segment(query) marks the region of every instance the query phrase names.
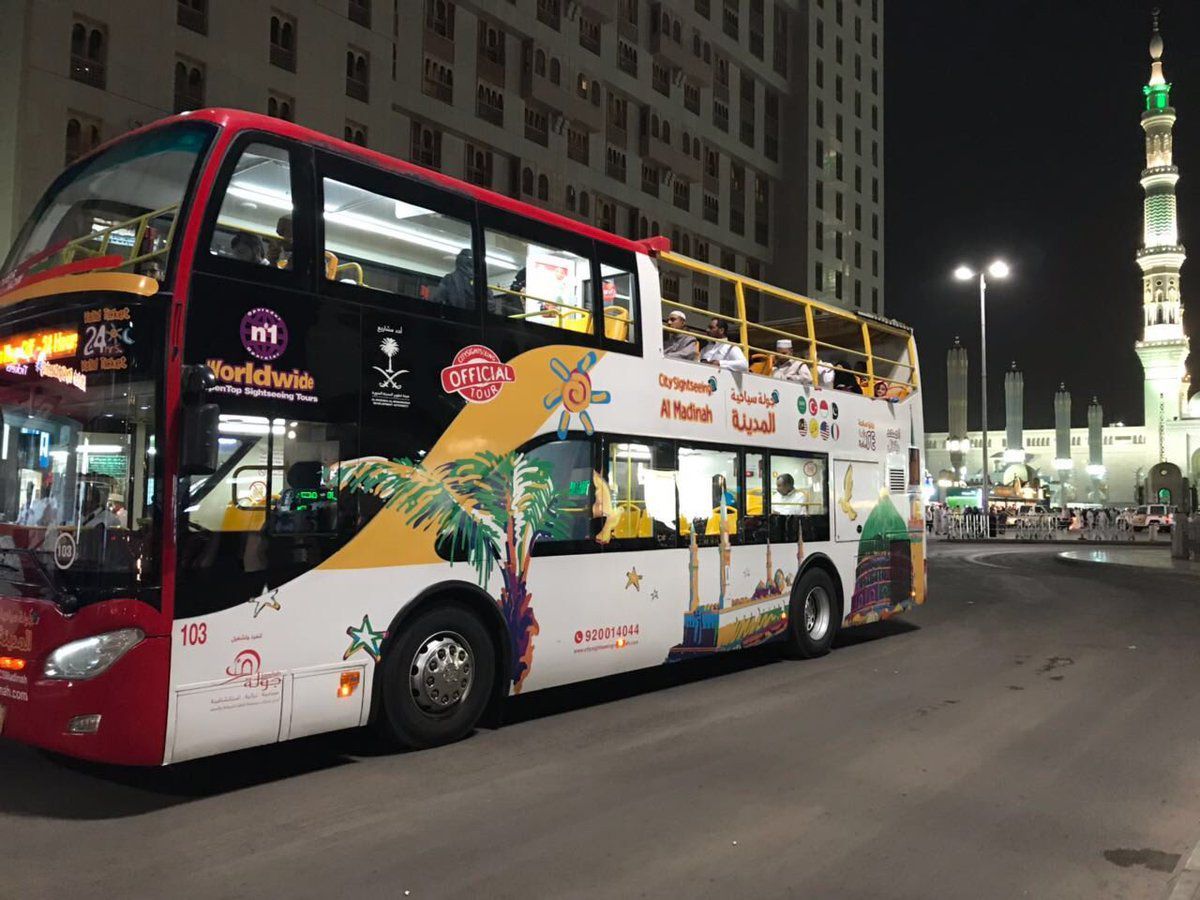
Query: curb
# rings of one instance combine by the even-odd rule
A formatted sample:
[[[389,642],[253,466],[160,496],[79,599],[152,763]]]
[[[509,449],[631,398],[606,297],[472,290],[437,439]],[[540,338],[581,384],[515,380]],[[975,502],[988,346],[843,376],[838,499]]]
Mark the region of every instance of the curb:
[[[1142,550],[1162,549],[1170,551],[1170,541],[1156,542],[1105,541],[1093,540],[1088,541],[1076,540],[1036,540],[993,538],[991,539],[958,539],[952,540],[940,539],[936,541],[927,540],[927,547],[964,545],[1019,546],[1026,545],[1059,546],[1075,549],[1084,546],[1114,546]]]
[[[1173,876],[1164,895],[1169,900],[1195,900],[1200,897],[1200,843],[1198,843]]]
[[[1143,565],[1133,562],[1116,562],[1074,558],[1066,555],[1067,550],[1054,554],[1055,561],[1061,564],[1070,566],[1113,569],[1118,569],[1142,573],[1151,572],[1169,576],[1173,575],[1188,578],[1194,577],[1194,573],[1184,570],[1166,569]],[[1200,873],[1200,852],[1196,853],[1197,866],[1197,872]],[[1196,850],[1200,851],[1200,845]]]

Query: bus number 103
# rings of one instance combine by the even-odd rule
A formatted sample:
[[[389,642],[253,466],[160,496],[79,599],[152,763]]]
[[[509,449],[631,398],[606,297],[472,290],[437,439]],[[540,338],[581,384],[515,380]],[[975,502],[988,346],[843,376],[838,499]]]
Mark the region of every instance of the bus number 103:
[[[204,623],[186,624],[181,627],[181,633],[183,646],[202,645],[207,642],[207,625]]]

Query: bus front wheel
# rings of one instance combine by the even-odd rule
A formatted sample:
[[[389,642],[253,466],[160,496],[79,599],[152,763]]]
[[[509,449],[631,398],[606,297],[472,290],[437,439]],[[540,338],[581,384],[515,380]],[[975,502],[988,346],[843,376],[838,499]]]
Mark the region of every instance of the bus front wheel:
[[[826,571],[817,567],[811,567],[803,575],[793,593],[790,606],[788,640],[785,651],[792,658],[812,658],[824,655],[829,652],[840,618],[840,606],[836,589],[832,579]]]
[[[382,698],[375,723],[385,738],[408,749],[421,749],[459,741],[473,730],[488,704],[496,678],[496,653],[491,637],[477,615],[465,606],[451,602],[430,608],[403,625],[382,662],[381,681]]]

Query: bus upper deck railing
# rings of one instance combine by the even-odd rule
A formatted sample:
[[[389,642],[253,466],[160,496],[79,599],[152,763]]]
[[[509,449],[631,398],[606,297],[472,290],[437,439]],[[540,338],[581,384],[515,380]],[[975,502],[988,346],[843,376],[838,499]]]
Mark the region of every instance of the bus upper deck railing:
[[[808,365],[815,376],[819,369],[848,373],[857,378],[868,395],[900,399],[918,388],[915,346],[911,330],[902,325],[864,316],[670,251],[658,251],[655,256],[661,263],[733,285],[736,302],[736,315],[700,308],[666,296],[662,297],[663,306],[722,320],[737,327],[737,338],[730,340],[705,338],[739,347],[748,360],[754,355],[772,359],[784,359]],[[761,294],[794,308],[796,315],[762,323],[747,318],[747,291]],[[756,331],[786,339],[808,349],[801,355],[753,344],[751,336]],[[890,357],[875,351],[873,343],[885,343],[902,349]],[[831,339],[843,335],[861,340],[861,348],[848,346],[845,336],[839,342]],[[841,361],[823,358],[822,351],[831,351],[844,357]],[[666,332],[694,335],[692,331],[665,326]],[[848,357],[854,357],[865,366],[861,369],[854,369]]]
[[[121,269],[144,265],[165,259],[170,249],[178,219],[179,203],[110,225],[66,242],[31,269],[32,272],[85,258],[102,259],[112,254],[114,237],[124,232],[133,231],[133,236],[128,248],[129,256],[119,256],[119,261],[101,268]],[[165,236],[152,231],[152,223],[169,216],[169,222]]]

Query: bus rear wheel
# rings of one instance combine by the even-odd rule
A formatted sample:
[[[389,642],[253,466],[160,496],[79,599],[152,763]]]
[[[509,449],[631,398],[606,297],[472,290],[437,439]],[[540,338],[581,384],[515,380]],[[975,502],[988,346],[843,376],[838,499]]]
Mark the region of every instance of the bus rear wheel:
[[[789,636],[785,651],[792,658],[813,658],[828,654],[840,620],[840,607],[836,588],[830,575],[821,568],[811,567],[804,573],[792,595],[789,616]]]
[[[380,685],[382,696],[376,719],[377,728],[387,740],[407,749],[422,749],[454,742],[466,737],[474,729],[490,700],[496,676],[496,651],[488,631],[475,612],[457,602],[429,608],[404,625],[389,648],[381,666]]]

